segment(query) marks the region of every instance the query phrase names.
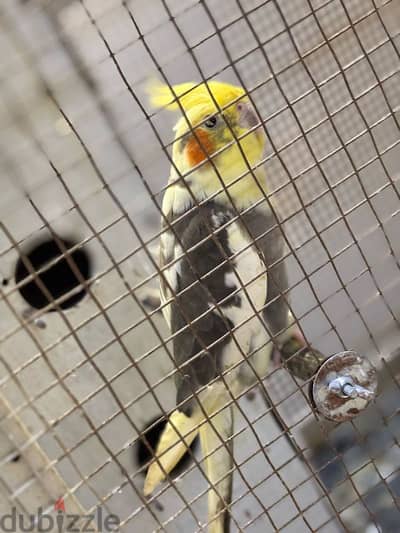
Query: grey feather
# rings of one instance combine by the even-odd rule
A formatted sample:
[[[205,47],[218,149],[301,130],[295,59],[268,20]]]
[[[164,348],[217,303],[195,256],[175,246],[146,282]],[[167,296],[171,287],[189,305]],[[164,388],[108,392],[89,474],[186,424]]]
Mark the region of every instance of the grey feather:
[[[264,311],[264,318],[271,335],[276,335],[286,329],[288,324],[289,308],[283,297],[276,298],[288,288],[288,283],[286,267],[284,261],[280,261],[276,266],[270,267],[276,262],[283,257],[284,251],[284,239],[280,228],[277,224],[277,219],[272,211],[262,211],[255,209],[243,214],[244,224],[253,240],[257,243],[257,246],[262,254],[268,273],[268,283],[266,307]]]

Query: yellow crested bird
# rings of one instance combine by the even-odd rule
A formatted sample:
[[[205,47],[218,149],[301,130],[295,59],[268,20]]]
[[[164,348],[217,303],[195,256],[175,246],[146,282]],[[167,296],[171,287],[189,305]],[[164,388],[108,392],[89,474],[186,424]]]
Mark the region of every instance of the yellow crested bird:
[[[265,168],[259,164],[263,157],[266,140],[263,130],[244,90],[240,87],[217,81],[202,84],[184,83],[171,87],[156,83],[149,88],[150,100],[153,107],[166,107],[181,114],[174,128],[175,138],[172,151],[173,164],[163,202],[163,231],[160,244],[161,282],[161,298],[164,315],[173,336],[173,356],[179,369],[176,373],[177,408],[171,415],[159,442],[145,479],[144,494],[149,495],[174,467],[199,432],[204,461],[204,469],[210,485],[208,496],[208,520],[210,533],[226,533],[229,529],[229,507],[231,502],[233,465],[232,446],[234,400],[245,390],[265,377],[273,348],[271,337],[280,346],[293,336],[288,306],[279,295],[287,287],[286,272],[282,261],[267,272],[267,266],[276,262],[283,255],[283,238],[275,226],[276,220],[266,200]]]

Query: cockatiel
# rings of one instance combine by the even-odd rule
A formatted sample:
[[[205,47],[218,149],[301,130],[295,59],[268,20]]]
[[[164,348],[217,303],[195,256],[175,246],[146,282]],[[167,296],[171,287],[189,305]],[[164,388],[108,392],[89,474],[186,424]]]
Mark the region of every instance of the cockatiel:
[[[152,106],[184,112],[174,127],[175,137],[172,151],[173,165],[163,201],[163,231],[160,244],[161,280],[161,300],[164,305],[163,312],[173,336],[173,356],[179,369],[176,373],[177,409],[172,413],[158,444],[153,462],[149,466],[144,487],[144,494],[149,495],[173,468],[199,433],[207,477],[211,486],[208,494],[209,532],[220,533],[229,531],[229,505],[231,500],[233,464],[232,460],[233,400],[266,375],[274,344],[280,346],[293,336],[293,326],[289,327],[290,315],[287,305],[279,294],[287,288],[286,271],[282,262],[268,268],[283,256],[283,239],[275,224],[276,220],[266,199],[266,179],[264,167],[259,164],[263,157],[266,137],[243,88],[216,81],[201,84],[185,83],[170,87],[154,83],[149,90]]]

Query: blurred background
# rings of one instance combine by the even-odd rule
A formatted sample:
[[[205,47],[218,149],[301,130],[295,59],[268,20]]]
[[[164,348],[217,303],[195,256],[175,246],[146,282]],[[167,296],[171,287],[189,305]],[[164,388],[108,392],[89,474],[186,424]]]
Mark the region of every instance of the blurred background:
[[[394,0],[47,0],[3,0],[0,7],[1,84],[0,89],[0,285],[0,514],[16,507],[21,514],[36,513],[39,506],[52,513],[54,501],[63,495],[67,511],[85,514],[101,507],[104,514],[118,514],[123,532],[149,531],[198,532],[206,520],[206,481],[190,456],[170,487],[167,483],[151,502],[142,497],[146,456],[140,435],[161,420],[174,406],[173,366],[168,355],[167,327],[154,305],[158,284],[154,261],[159,235],[159,208],[169,172],[169,151],[175,115],[149,108],[145,87],[154,77],[172,83],[218,79],[243,85],[251,95],[270,137],[265,158],[270,193],[285,232],[292,307],[310,343],[326,355],[353,348],[376,364],[380,375],[379,398],[358,419],[338,425],[318,419],[309,404],[307,388],[282,369],[274,370],[266,381],[275,406],[299,448],[293,449],[256,391],[240,401],[243,414],[236,419],[233,529],[249,532],[304,531],[398,532],[400,520],[399,374],[400,294],[400,111],[400,4]],[[21,258],[26,257],[39,274],[39,286]],[[201,461],[198,445],[192,452]]]

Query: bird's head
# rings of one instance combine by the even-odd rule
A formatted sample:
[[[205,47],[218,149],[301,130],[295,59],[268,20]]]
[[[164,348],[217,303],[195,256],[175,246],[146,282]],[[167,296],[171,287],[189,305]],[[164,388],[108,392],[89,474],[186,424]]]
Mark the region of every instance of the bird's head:
[[[202,84],[184,83],[170,87],[157,82],[150,85],[149,90],[151,104],[155,107],[165,107],[172,111],[181,111],[182,115],[174,127],[175,137],[173,148],[173,160],[179,171],[184,174],[195,169],[199,176],[209,174],[214,165],[224,180],[234,179],[258,163],[262,158],[265,146],[265,135],[261,130],[257,116],[243,88],[217,81],[210,81]]]

